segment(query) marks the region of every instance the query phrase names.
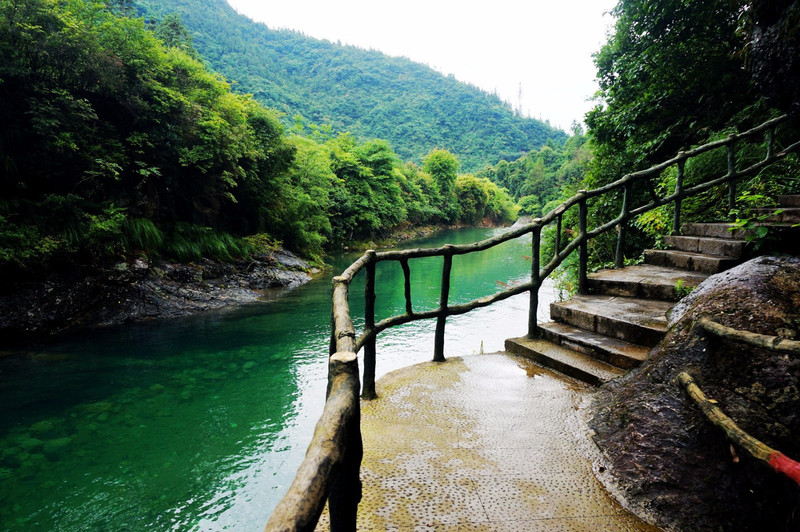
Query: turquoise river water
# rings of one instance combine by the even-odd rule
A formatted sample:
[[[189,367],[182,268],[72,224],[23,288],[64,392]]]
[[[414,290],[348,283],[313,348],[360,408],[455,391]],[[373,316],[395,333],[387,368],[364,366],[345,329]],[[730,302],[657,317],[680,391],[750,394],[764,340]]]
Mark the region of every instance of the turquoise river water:
[[[0,531],[44,531],[261,530],[270,513],[288,487],[302,459],[324,402],[330,311],[330,278],[344,269],[357,255],[334,256],[331,271],[296,289],[270,292],[262,302],[211,314],[98,331],[0,356]],[[465,302],[528,279],[530,268],[530,238],[521,238],[477,255],[454,257],[451,302]],[[505,338],[526,333],[528,299],[526,294],[448,320],[444,354],[454,356],[501,350]],[[412,323],[380,335],[378,343],[377,375],[432,358],[434,321]],[[378,319],[404,311],[402,270],[397,263],[380,263],[376,273]],[[411,261],[415,311],[437,308],[442,258]],[[409,244],[409,248],[465,243],[493,236],[499,229],[468,229],[444,232]],[[354,318],[363,314],[363,275],[358,276],[350,292]]]

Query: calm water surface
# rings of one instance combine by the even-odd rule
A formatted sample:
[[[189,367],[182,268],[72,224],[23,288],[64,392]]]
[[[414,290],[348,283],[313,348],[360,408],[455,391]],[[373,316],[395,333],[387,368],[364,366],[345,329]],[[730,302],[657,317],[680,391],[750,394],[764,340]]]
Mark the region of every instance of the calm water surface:
[[[332,271],[297,289],[272,292],[264,302],[219,313],[106,330],[0,357],[0,530],[37,531],[260,530],[294,476],[323,407],[327,365],[330,280],[358,256],[353,254],[335,257]],[[530,267],[530,238],[522,238],[481,254],[454,257],[451,302],[465,302],[528,279]],[[445,355],[456,356],[501,350],[505,338],[526,333],[528,297],[524,295],[448,320]],[[377,375],[432,358],[434,321],[412,323],[379,336]],[[402,271],[398,263],[380,263],[376,273],[378,319],[404,311]],[[442,258],[411,261],[415,311],[437,308]],[[409,244],[410,248],[472,242],[494,235],[497,229],[468,229],[441,233]],[[363,313],[363,275],[359,275],[350,291],[354,318]]]

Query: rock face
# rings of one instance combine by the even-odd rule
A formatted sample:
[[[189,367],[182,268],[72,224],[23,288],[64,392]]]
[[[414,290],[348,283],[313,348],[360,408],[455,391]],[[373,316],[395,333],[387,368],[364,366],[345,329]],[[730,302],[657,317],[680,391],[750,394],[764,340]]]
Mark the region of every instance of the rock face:
[[[47,278],[19,284],[7,279],[0,286],[0,341],[9,342],[44,338],[67,331],[184,315],[258,300],[266,289],[278,287],[294,287],[310,280],[308,264],[288,251],[278,252],[232,263],[217,262],[205,259],[197,263],[181,264],[164,262],[152,263],[137,259],[105,269],[79,269],[51,274]]]
[[[608,458],[611,476],[631,505],[652,516],[660,526],[673,530],[800,530],[800,487],[738,449],[735,458],[726,436],[700,413],[674,378],[682,371],[688,371],[706,393],[745,431],[793,459],[800,459],[800,358],[718,339],[693,326],[698,317],[706,316],[726,326],[768,335],[792,337],[800,332],[800,258],[760,257],[726,272],[712,276],[673,309],[670,316],[672,328],[644,365],[600,390],[589,412],[589,425],[595,432],[595,441]]]

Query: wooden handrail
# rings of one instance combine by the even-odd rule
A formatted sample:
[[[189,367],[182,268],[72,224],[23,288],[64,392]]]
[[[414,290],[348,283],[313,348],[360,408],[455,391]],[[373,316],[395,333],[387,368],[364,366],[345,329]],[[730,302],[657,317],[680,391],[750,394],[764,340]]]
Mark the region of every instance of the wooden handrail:
[[[777,336],[759,334],[733,328],[722,325],[706,317],[701,317],[696,324],[708,332],[725,339],[748,344],[752,346],[789,354],[800,355],[800,341],[792,340]]]
[[[723,430],[731,441],[748,452],[752,456],[770,467],[777,472],[783,473],[800,485],[800,464],[768,446],[743,430],[714,403],[706,397],[689,373],[683,371],[678,375],[678,379],[690,397],[703,413],[714,425]]]
[[[800,140],[778,152],[774,152],[774,130],[788,118],[784,115],[746,131],[679,153],[671,159],[646,169],[628,174],[613,182],[593,190],[581,190],[548,213],[527,224],[479,242],[434,248],[376,252],[370,250],[333,279],[330,351],[329,395],[317,430],[329,435],[329,439],[315,435],[294,482],[267,525],[267,530],[311,530],[319,515],[321,493],[330,493],[331,528],[334,532],[355,529],[355,506],[360,495],[357,471],[361,455],[361,438],[352,432],[359,424],[358,398],[359,388],[356,353],[363,347],[365,351],[363,398],[374,398],[375,353],[374,348],[377,335],[388,328],[422,319],[437,319],[434,353],[434,360],[444,360],[444,333],[447,317],[468,312],[527,291],[530,295],[528,334],[531,338],[538,335],[537,311],[539,290],[543,281],[576,249],[579,253],[579,291],[585,291],[587,282],[588,241],[619,226],[616,265],[624,264],[625,226],[630,219],[664,205],[674,203],[673,230],[678,232],[682,200],[720,185],[728,185],[729,199],[735,199],[735,182],[760,170],[800,148]],[[531,281],[463,304],[449,305],[450,268],[453,256],[482,251],[528,234],[532,234],[532,258]],[[404,273],[405,313],[374,322],[374,268],[377,263],[390,260],[399,261]],[[443,256],[442,282],[439,309],[414,313],[411,301],[410,259]],[[721,146],[728,149],[727,174],[684,188],[685,161]],[[673,165],[677,166],[677,178],[674,193],[659,199],[651,186],[649,203],[632,207],[632,188],[635,183],[656,176]],[[625,192],[619,216],[592,229],[588,227],[588,200],[620,190]],[[364,268],[368,270],[365,291],[366,311],[364,332],[357,338],[350,314],[348,298],[349,283]],[[765,133],[767,148],[764,159],[742,170],[736,170],[734,143]],[[552,259],[543,267],[540,263],[540,246],[542,227],[555,224],[555,249]],[[563,215],[576,206],[578,210],[579,234],[567,243],[562,241]],[[339,380],[337,368],[345,354],[349,368],[355,367],[356,377]],[[340,388],[347,389],[347,401],[330,392]],[[303,502],[309,495],[314,500],[309,503]],[[336,484],[335,495],[330,489]],[[353,396],[356,407],[352,408]]]
[[[358,394],[358,367],[355,352],[334,353],[330,358],[328,394],[323,413],[318,422],[306,455],[286,495],[280,502],[270,517],[265,529],[270,532],[313,531],[334,485],[337,496],[331,498],[331,530],[354,530],[357,507],[361,497],[361,488],[359,473],[362,449],[360,430],[360,409]],[[336,522],[334,527],[334,513]]]

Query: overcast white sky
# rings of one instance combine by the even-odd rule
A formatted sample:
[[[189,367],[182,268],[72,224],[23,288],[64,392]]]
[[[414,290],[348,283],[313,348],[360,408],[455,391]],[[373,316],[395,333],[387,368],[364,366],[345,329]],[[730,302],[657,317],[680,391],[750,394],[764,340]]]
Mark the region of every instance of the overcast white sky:
[[[605,42],[614,20],[608,13],[616,4],[616,0],[499,0],[478,2],[449,0],[407,0],[403,2],[378,0],[227,0],[237,11],[272,28],[287,28],[300,31],[310,36],[378,50],[393,56],[404,56],[491,92],[495,91],[515,108],[521,103],[522,111],[529,116],[550,121],[551,125],[567,130],[574,119],[580,122],[593,104],[588,101],[597,89],[592,55]]]

